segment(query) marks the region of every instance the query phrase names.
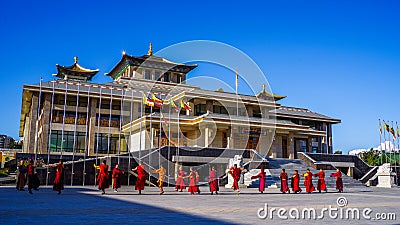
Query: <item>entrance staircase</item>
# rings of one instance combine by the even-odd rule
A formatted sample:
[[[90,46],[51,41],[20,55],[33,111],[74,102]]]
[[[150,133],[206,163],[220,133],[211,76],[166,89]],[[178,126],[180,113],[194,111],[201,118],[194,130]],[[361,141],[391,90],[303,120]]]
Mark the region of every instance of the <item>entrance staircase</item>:
[[[313,174],[319,172],[319,170],[316,170],[310,167],[305,163],[301,160],[297,159],[277,158],[268,158],[269,168],[265,170],[267,175],[266,182],[266,188],[280,188],[280,178],[279,176],[283,167],[288,175],[288,176],[292,176],[295,170],[299,170],[299,174],[304,174],[307,168],[309,168]],[[248,187],[258,187],[259,183],[258,179],[251,179],[251,177],[256,175],[261,171],[258,169],[253,169],[244,175],[244,184]],[[359,181],[342,173],[342,177],[344,188],[359,187],[364,187],[364,185]],[[325,181],[328,188],[336,188],[336,181],[334,177],[329,177],[333,173],[337,171],[334,170],[324,170],[325,174]],[[300,187],[305,190],[304,182],[304,178],[302,176],[300,182]],[[317,184],[317,180],[316,176],[313,180],[313,184],[316,188]],[[290,186],[290,180],[289,183]]]

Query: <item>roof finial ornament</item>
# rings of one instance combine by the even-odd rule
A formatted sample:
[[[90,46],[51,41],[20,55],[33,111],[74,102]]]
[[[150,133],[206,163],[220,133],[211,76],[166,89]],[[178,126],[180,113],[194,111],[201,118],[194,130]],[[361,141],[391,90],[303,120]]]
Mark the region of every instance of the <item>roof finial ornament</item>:
[[[74,58],[74,63],[77,64],[78,62],[78,57],[76,55]]]
[[[262,84],[262,91],[260,92],[265,93],[266,92],[265,87],[267,86],[264,84]]]
[[[152,44],[150,41],[149,49],[147,55],[151,56],[153,53]]]

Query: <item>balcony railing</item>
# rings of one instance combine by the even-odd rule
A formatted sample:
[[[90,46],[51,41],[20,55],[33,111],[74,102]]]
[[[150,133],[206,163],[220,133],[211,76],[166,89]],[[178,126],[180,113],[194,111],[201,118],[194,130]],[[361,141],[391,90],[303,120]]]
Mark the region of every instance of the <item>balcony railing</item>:
[[[65,119],[64,123],[67,124],[75,124],[76,117],[65,117]],[[63,123],[63,117],[61,116],[53,116],[53,118],[52,122],[55,123]],[[110,127],[114,127],[118,128],[120,125],[120,121],[118,120],[111,120],[110,125]],[[100,126],[103,127],[108,127],[109,125],[109,120],[103,119],[101,119],[100,122]],[[86,125],[86,118],[78,118],[77,121],[77,125]],[[95,125],[98,126],[98,120],[96,119]]]

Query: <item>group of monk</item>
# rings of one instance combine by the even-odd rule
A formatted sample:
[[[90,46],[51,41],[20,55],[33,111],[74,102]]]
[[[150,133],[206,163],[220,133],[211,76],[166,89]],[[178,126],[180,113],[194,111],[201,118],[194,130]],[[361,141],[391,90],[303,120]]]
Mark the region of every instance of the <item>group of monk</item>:
[[[18,164],[17,170],[16,189],[19,191],[24,191],[24,188],[27,183],[28,187],[28,192],[29,194],[33,194],[32,190],[36,190],[37,191],[39,190],[40,182],[35,170],[36,167],[33,160],[29,160],[29,164],[25,167],[23,160],[22,160],[19,165]],[[53,190],[58,192],[58,194],[61,194],[61,192],[64,188],[64,166],[62,160],[60,160],[58,164],[52,165],[47,165],[48,167],[55,168],[55,176],[53,184]]]
[[[304,183],[307,193],[312,193],[315,189],[312,182],[312,177],[318,177],[317,190],[320,192],[327,191],[325,180],[325,173],[322,168],[318,173],[312,174],[308,168],[304,174],[299,174],[298,170],[295,170],[294,174],[290,177],[291,181],[291,188],[294,193],[298,193],[302,192],[300,185],[300,177],[304,177]],[[38,190],[39,182],[35,171],[35,165],[31,159],[26,167],[22,160],[17,169],[17,176],[16,189],[22,191],[27,182],[29,194],[32,194],[32,189]],[[182,191],[186,188],[185,179],[189,179],[189,183],[188,192],[192,195],[196,193],[200,194],[199,183],[199,173],[190,167],[188,175],[183,169],[181,165],[176,173],[176,180],[175,191]],[[105,160],[99,165],[94,164],[94,167],[98,170],[98,174],[96,180],[99,189],[105,195],[105,189],[109,188],[110,184],[108,172],[109,168]],[[47,165],[48,167],[55,168],[55,175],[53,185],[53,190],[60,194],[64,187],[64,165],[61,159],[58,164],[51,165]],[[140,195],[144,189],[146,182],[150,184],[146,179],[145,167],[140,161],[138,165],[132,169],[132,173],[137,177],[135,187]],[[231,176],[233,180],[232,189],[240,195],[239,185],[239,181],[244,168],[239,168],[236,164],[227,171],[227,175]],[[213,166],[209,173],[208,182],[211,195],[218,194],[219,185],[217,172]],[[121,186],[121,179],[124,171],[120,170],[117,163],[112,171],[112,187],[116,193]],[[166,169],[160,164],[160,168],[155,170],[150,170],[147,172],[158,174],[157,186],[160,190],[160,194],[164,194],[163,186],[166,175]],[[290,189],[288,184],[289,176],[283,168],[280,175],[281,183],[281,187],[280,191],[283,193],[290,193]],[[261,171],[258,175],[250,177],[253,179],[259,179],[259,192],[263,193],[265,189],[265,184],[266,174],[262,165]],[[330,176],[336,178],[336,188],[339,192],[343,192],[343,188],[342,175],[339,169]]]
[[[325,173],[322,168],[317,174],[312,174],[308,168],[304,174],[299,174],[297,169],[291,177],[291,188],[294,193],[298,193],[303,192],[299,185],[300,183],[300,176],[304,177],[304,184],[307,193],[311,193],[316,190],[312,182],[312,177],[318,177],[317,189],[320,193],[323,191],[327,192],[327,189],[325,181]],[[288,182],[288,175],[283,168],[280,175],[281,183],[281,187],[280,191],[283,193],[290,193]],[[331,174],[331,177],[336,177],[336,188],[339,192],[343,192],[343,188],[342,175],[338,168],[336,172]]]
[[[176,180],[175,190],[181,192],[186,188],[185,179],[189,178],[189,183],[188,192],[192,194],[192,195],[196,193],[200,194],[199,183],[200,174],[191,167],[188,175],[181,167],[180,167],[176,174],[177,175]],[[98,189],[102,191],[102,194],[105,194],[105,189],[109,188],[108,171],[108,166],[105,160],[99,165],[93,165],[98,170],[98,174],[96,180],[98,185]],[[135,186],[135,190],[138,190],[139,196],[144,189],[146,182],[151,183],[146,180],[145,166],[140,161],[138,165],[132,169],[132,173],[137,177]],[[118,192],[118,188],[122,187],[121,186],[121,182],[122,174],[124,174],[124,171],[120,170],[118,164],[116,164],[112,172],[112,185],[114,192]],[[158,175],[157,185],[160,191],[160,195],[164,193],[163,186],[166,175],[166,169],[161,165],[159,169],[153,170],[148,170],[149,173],[154,173]],[[218,194],[219,189],[217,172],[213,166],[212,168],[209,177],[210,192],[212,193]]]

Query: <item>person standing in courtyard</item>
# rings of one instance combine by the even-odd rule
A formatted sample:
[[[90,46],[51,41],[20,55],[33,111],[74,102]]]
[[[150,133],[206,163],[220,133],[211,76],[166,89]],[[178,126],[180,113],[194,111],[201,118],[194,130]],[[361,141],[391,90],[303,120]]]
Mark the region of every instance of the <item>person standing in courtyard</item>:
[[[136,181],[135,190],[137,190],[139,191],[139,195],[141,195],[142,190],[144,190],[144,188],[146,180],[145,166],[143,165],[141,161],[140,161],[138,166],[135,168],[131,170],[137,172],[137,177]]]
[[[296,171],[295,169],[294,175],[292,177],[292,189],[294,193],[300,193],[302,190],[299,185],[300,181],[300,176],[297,169]]]
[[[19,191],[24,191],[24,187],[26,182],[26,166],[25,168],[23,160],[21,160],[19,165],[17,169],[16,189]]]
[[[306,192],[309,193],[313,192],[314,190],[315,192],[315,188],[312,183],[312,177],[313,175],[309,169],[307,169],[305,174],[302,174],[302,175],[305,179],[304,184],[306,188]]]
[[[58,164],[55,166],[54,166],[56,171],[54,180],[53,185],[53,190],[58,192],[58,195],[60,195],[62,190],[64,190],[64,165],[62,160],[60,159]]]
[[[182,166],[180,166],[178,171],[177,172],[177,178],[175,188],[176,191],[180,190],[181,193],[184,190],[182,189],[186,189],[184,179],[186,177],[186,173],[182,168]]]
[[[286,193],[286,192],[290,193],[290,190],[288,184],[288,180],[287,182],[288,177],[287,172],[286,174],[285,169],[282,169],[282,171],[280,175],[281,183],[281,191],[282,193]]]
[[[119,169],[119,164],[116,164],[113,170],[112,174],[113,184],[112,183],[114,191],[114,192],[118,192],[118,188],[122,187],[121,186],[121,177],[124,173],[125,172]]]
[[[195,171],[195,183],[197,190],[198,194],[200,194],[200,190],[199,186],[200,176],[198,172],[199,171]]]
[[[35,166],[33,161],[32,158],[29,162],[29,165],[27,167],[27,176],[28,188],[29,194],[33,194],[31,189],[38,190],[38,186],[37,176],[35,174]]]
[[[105,188],[106,190],[109,186],[108,175],[108,165],[106,164],[106,160],[103,160],[102,164],[99,166],[98,166],[94,164],[94,167],[99,171],[97,179],[98,185],[98,189],[102,191],[102,195],[106,194],[105,193]]]
[[[321,168],[319,172],[318,173],[313,175],[313,176],[318,177],[317,190],[318,190],[320,194],[321,192],[322,191],[328,192],[327,191],[327,189],[326,184],[324,178],[325,178],[325,174],[322,168]]]
[[[262,164],[261,168],[261,172],[258,175],[250,177],[252,178],[250,179],[255,179],[259,178],[259,192],[262,193],[264,192],[265,188],[265,184],[266,174],[264,170],[264,166]]]
[[[163,183],[166,176],[166,170],[161,164],[159,168],[160,169],[154,170],[149,170],[150,173],[158,173],[159,177],[157,181],[158,186],[160,190],[160,194],[161,196],[164,192],[163,187]]]
[[[233,164],[235,165],[229,169],[228,173],[232,176],[233,180],[233,183],[232,188],[235,192],[237,189],[237,194],[239,195],[240,193],[239,186],[238,184],[240,179],[241,173],[241,172],[243,169],[244,168],[239,168],[238,169],[237,164]]]
[[[214,191],[217,195],[218,194],[219,188],[218,182],[217,171],[216,172],[215,167],[212,167],[212,168],[209,174],[209,185],[211,194],[212,196]]]
[[[196,184],[196,172],[192,169],[194,168],[190,167],[190,172],[188,177],[189,179],[189,184],[188,193],[189,191],[192,195],[196,192],[199,192],[198,188]]]
[[[343,192],[343,187],[342,174],[340,170],[338,169],[337,168],[336,172],[331,174],[331,176],[335,177],[336,179],[336,189],[337,189],[339,193]]]

